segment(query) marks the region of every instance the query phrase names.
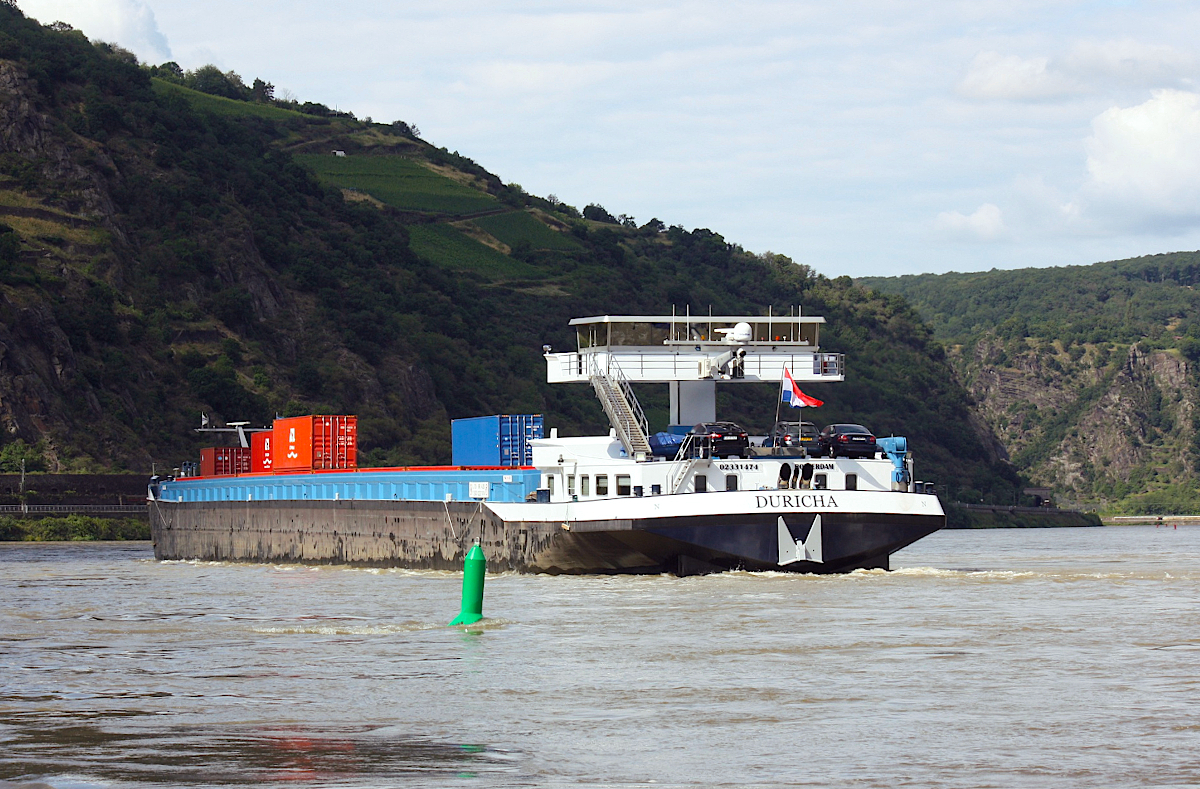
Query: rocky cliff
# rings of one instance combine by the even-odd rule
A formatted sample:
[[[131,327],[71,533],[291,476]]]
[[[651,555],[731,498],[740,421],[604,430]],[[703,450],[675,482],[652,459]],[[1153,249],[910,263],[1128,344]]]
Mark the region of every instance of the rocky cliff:
[[[1026,338],[1006,341],[989,334],[971,346],[956,346],[949,356],[973,397],[982,418],[1000,440],[1007,454],[1034,484],[1053,488],[1061,504],[1110,507],[1128,496],[1196,479],[1196,406],[1198,395],[1193,364],[1177,350],[1148,349],[1139,344],[1121,348],[1089,344],[1064,351],[1062,344]]]

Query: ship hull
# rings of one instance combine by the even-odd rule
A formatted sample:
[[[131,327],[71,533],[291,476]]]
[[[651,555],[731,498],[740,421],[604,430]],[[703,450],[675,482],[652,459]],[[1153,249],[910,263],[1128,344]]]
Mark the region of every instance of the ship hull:
[[[683,575],[739,569],[832,573],[864,568],[888,568],[891,554],[944,526],[944,515],[935,497],[883,493],[779,495],[746,492],[555,504],[415,501],[274,501],[152,502],[152,527],[156,558],[225,561],[319,563],[458,570],[467,551],[478,541],[492,571],[567,573],[673,573]],[[805,553],[804,541],[821,546],[818,554]]]

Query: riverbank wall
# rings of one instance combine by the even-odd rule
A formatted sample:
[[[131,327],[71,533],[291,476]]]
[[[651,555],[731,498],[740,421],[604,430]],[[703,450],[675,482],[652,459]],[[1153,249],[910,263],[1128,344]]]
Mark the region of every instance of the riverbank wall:
[[[56,474],[31,473],[27,474],[0,474],[0,507],[28,506],[49,507],[113,507],[120,508],[145,504],[149,479],[146,475],[128,474]],[[78,509],[79,514],[87,513],[85,509]]]
[[[1097,513],[1087,513],[1075,510],[1010,506],[972,505],[954,502],[945,507],[948,529],[1022,528],[1087,527],[1098,527],[1104,525]]]

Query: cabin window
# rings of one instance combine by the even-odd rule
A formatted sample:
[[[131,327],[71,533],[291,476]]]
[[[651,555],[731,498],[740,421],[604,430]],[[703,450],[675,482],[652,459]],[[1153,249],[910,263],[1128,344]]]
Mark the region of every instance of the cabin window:
[[[595,479],[596,485],[596,496],[607,496],[609,493],[609,484],[607,475],[597,475]]]
[[[566,476],[567,492],[568,497],[576,494],[576,478],[574,474]]]
[[[694,491],[698,493],[705,492],[707,491],[707,479],[706,475],[701,475],[697,474],[694,479]]]
[[[546,475],[546,487],[548,490],[550,495],[553,496],[555,491],[555,475]]]
[[[738,490],[738,479],[736,474],[731,474],[725,476],[726,491],[734,491]]]
[[[814,474],[812,489],[823,490],[827,489],[827,475],[822,473],[820,474]]]
[[[590,496],[590,477],[587,475],[582,475],[580,479],[580,495],[586,497]]]
[[[631,495],[631,479],[630,475],[617,475],[616,480],[617,496],[627,496]]]
[[[849,491],[857,490],[857,474],[848,473],[845,477],[845,489]]]

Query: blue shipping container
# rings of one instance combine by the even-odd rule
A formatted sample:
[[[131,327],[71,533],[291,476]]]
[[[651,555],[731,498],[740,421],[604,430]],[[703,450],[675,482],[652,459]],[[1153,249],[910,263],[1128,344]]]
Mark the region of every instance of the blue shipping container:
[[[532,465],[532,449],[528,441],[543,437],[543,417],[539,414],[521,414],[517,415],[499,415],[452,420],[452,463],[457,466],[502,466],[511,467]]]

